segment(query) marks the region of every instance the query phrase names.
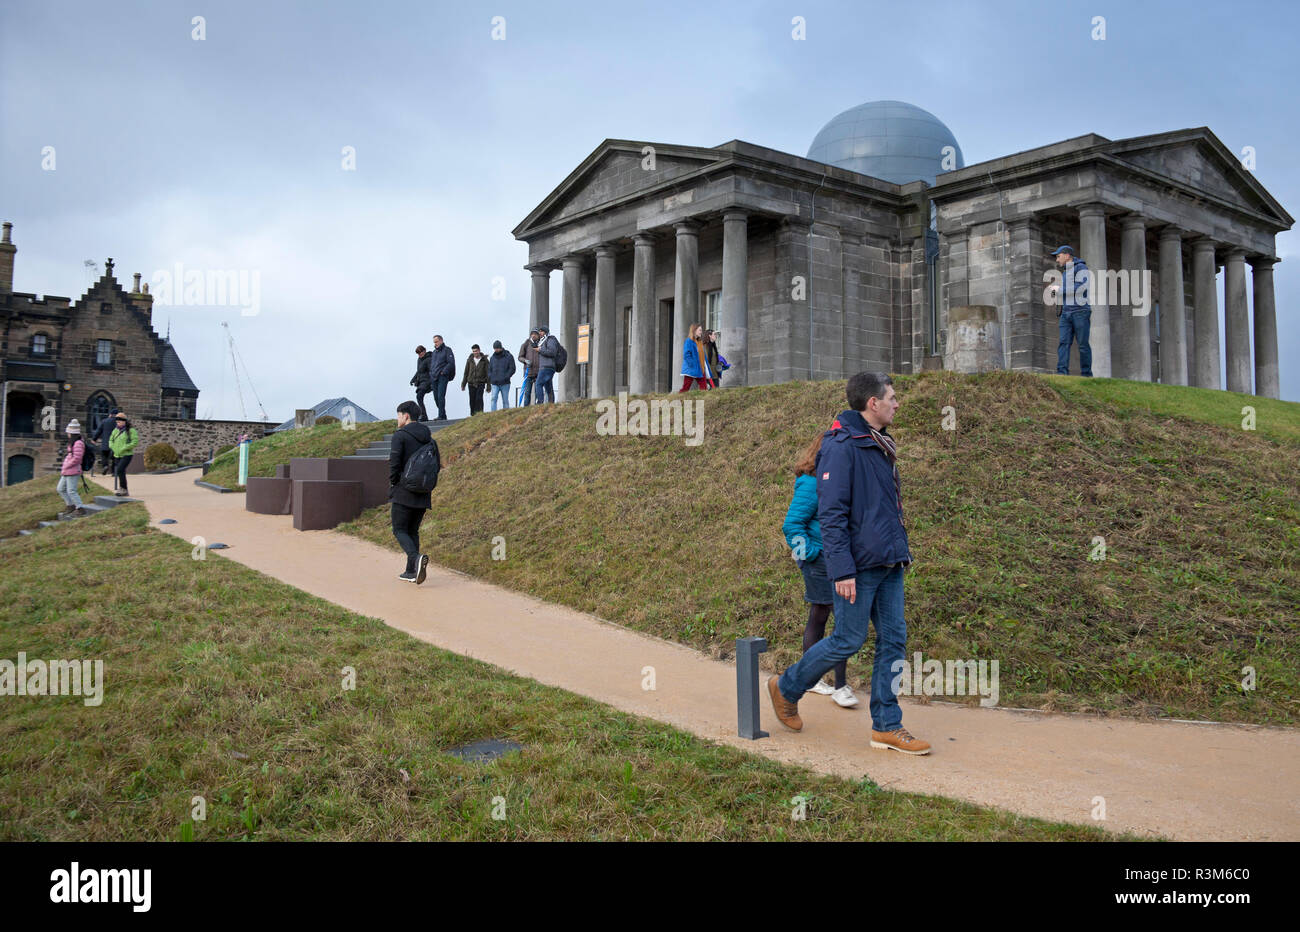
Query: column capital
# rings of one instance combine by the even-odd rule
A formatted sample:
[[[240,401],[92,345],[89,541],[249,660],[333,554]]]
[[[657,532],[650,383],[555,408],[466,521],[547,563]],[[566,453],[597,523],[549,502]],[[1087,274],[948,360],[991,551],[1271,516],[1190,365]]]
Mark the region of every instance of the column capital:
[[[553,268],[547,263],[526,264],[524,268],[530,271],[534,277],[548,277]]]
[[[1202,235],[1191,240],[1192,247],[1195,251],[1202,252],[1208,251],[1212,253],[1217,250],[1218,244],[1216,240],[1208,236]]]
[[[724,222],[748,221],[749,212],[744,210],[736,209],[728,209],[723,211],[722,218]]]
[[[576,254],[570,254],[563,257],[562,262],[562,266],[566,269],[574,267],[581,268],[585,261],[583,256]]]
[[[674,229],[677,236],[692,235],[697,235],[702,225],[697,221],[688,219],[674,223]]]
[[[1145,229],[1146,225],[1146,218],[1139,214],[1133,213],[1129,213],[1120,218],[1122,227],[1125,231],[1138,228]]]
[[[616,254],[616,246],[611,243],[603,243],[595,246],[594,253],[597,259],[606,259],[613,258]]]
[[[658,238],[656,234],[652,232],[645,231],[634,234],[633,241],[635,246],[649,246],[654,244]]]
[[[1160,231],[1159,235],[1161,240],[1177,239],[1181,240],[1184,232],[1181,227],[1170,224],[1163,227]]]
[[[1226,257],[1226,261],[1244,261],[1246,256],[1246,250],[1237,246],[1229,246]]]
[[[1246,257],[1254,270],[1259,270],[1270,269],[1281,260],[1276,257],[1256,254]]]
[[[1103,220],[1106,215],[1106,210],[1105,205],[1099,202],[1093,202],[1081,205],[1077,209],[1080,218],[1101,216]]]

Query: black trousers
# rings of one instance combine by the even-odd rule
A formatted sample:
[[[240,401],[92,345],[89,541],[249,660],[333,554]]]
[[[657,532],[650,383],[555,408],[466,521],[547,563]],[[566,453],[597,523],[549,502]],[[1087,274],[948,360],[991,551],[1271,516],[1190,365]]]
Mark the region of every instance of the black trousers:
[[[123,491],[127,491],[127,482],[126,475],[127,469],[133,458],[133,455],[128,455],[124,457],[115,457],[113,461],[113,468],[117,487]]]
[[[406,506],[396,503],[391,503],[391,517],[394,536],[406,555],[406,572],[416,573],[418,558],[420,554],[419,543],[419,529],[426,509]]]
[[[483,384],[468,383],[470,414],[482,413],[484,409],[484,392],[487,385]]]
[[[416,403],[419,409],[419,421],[428,421],[426,408],[423,400],[426,395],[430,393],[431,389],[422,389],[416,388]]]

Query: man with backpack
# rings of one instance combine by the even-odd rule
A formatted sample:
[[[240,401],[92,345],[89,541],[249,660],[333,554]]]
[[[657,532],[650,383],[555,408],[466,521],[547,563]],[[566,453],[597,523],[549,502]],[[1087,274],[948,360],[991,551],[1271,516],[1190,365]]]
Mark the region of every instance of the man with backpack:
[[[437,445],[427,427],[413,418],[420,412],[413,401],[403,401],[397,408],[397,431],[392,435],[389,459],[391,518],[394,536],[406,555],[406,567],[397,578],[417,584],[425,582],[429,556],[420,552],[419,530],[424,514],[431,506],[430,494],[436,484],[440,461]]]
[[[539,326],[540,339],[537,347],[539,368],[536,385],[536,404],[544,404],[544,396],[551,403],[555,402],[553,380],[556,373],[562,371],[567,363],[567,352],[554,335],[550,334],[547,326]]]

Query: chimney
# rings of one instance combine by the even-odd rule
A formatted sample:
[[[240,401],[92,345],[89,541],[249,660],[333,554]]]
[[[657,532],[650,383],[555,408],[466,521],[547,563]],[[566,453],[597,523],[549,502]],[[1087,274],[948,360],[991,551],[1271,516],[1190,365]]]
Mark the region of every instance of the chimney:
[[[133,289],[132,294],[141,294],[141,273],[138,272],[133,274]]]
[[[0,242],[0,294],[12,294],[14,266],[14,257],[16,253],[16,248],[11,241],[12,222],[4,222],[2,238]]]

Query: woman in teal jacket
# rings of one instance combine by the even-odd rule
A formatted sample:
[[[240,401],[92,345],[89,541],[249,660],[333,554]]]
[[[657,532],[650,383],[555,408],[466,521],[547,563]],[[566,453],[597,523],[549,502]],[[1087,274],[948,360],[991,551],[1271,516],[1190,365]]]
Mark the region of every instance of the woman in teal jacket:
[[[819,435],[802,453],[795,467],[796,476],[793,496],[787,511],[782,530],[803,575],[805,588],[805,600],[810,606],[803,637],[803,648],[805,652],[824,637],[833,604],[833,590],[826,570],[818,513],[817,485],[815,475],[816,459],[823,439]],[[824,695],[831,695],[839,706],[849,708],[858,705],[858,699],[846,682],[846,661],[840,661],[833,669],[834,687],[820,680],[811,691]]]

